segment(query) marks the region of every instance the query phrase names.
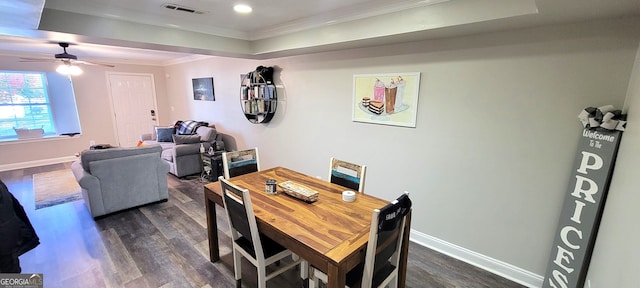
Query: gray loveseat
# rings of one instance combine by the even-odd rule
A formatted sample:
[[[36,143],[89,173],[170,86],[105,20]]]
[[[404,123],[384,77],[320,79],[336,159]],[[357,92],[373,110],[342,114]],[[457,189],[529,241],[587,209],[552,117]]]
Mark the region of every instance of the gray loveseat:
[[[113,148],[101,150],[86,150],[82,152],[80,159],[74,162],[71,167],[74,175],[82,190],[82,196],[92,216],[96,217],[138,206],[159,201],[166,201],[168,197],[167,173],[170,166],[160,158],[162,148],[158,145],[124,148]]]
[[[163,136],[161,129],[172,129],[168,127],[154,127],[153,133],[146,133],[141,135],[140,139],[144,145],[152,145],[159,144],[162,148],[162,159],[170,165],[170,173],[178,177],[182,177],[201,173],[202,169],[201,147],[207,152],[210,146],[217,150],[224,150],[224,143],[220,135],[216,130],[214,125],[209,126],[203,125],[194,128],[195,131],[192,135],[189,130],[188,134],[180,134],[180,128],[172,130],[172,134]],[[185,121],[182,123],[192,123],[196,121]]]

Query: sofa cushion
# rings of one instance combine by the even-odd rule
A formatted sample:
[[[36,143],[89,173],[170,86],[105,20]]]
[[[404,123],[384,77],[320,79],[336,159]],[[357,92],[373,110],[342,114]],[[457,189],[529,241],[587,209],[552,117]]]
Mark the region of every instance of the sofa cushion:
[[[217,136],[217,131],[214,127],[206,126],[201,126],[196,130],[196,134],[200,136],[201,141],[211,143],[216,140]]]
[[[200,135],[173,135],[173,142],[177,145],[181,144],[185,144],[200,143],[201,139]]]
[[[174,129],[173,127],[169,128],[166,127],[160,128],[161,127],[157,128],[157,141],[160,142],[172,142],[173,140]]]

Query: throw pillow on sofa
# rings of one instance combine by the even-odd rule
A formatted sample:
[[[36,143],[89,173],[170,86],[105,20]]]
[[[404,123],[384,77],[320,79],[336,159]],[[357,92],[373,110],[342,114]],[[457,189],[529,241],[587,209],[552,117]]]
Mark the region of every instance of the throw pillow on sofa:
[[[200,143],[201,141],[201,139],[199,135],[173,135],[173,141],[176,145],[181,144],[187,144]]]
[[[175,134],[176,130],[174,126],[169,126],[153,125],[152,128],[151,139],[149,140],[157,141],[157,130],[163,128],[173,128],[173,134]]]
[[[156,129],[157,133],[157,142],[171,142],[173,141],[174,129],[173,127],[169,128],[163,127],[159,127]]]

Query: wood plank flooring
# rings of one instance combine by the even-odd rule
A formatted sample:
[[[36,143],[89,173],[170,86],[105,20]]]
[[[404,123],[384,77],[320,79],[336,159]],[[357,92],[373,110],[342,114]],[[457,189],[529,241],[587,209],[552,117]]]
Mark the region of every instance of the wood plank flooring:
[[[169,201],[128,210],[95,220],[90,215],[82,200],[36,210],[33,192],[32,174],[69,168],[71,163],[65,163],[38,167],[0,172],[0,177],[24,207],[41,240],[40,245],[20,257],[22,273],[43,273],[45,288],[102,287],[235,287],[228,223],[223,209],[217,209],[221,251],[221,261],[214,263],[209,262],[203,187],[199,179],[183,180],[169,175]],[[411,242],[409,249],[407,279],[406,287],[525,287],[518,284]],[[298,271],[292,270],[267,282],[269,287],[307,287],[306,283],[300,279]],[[249,262],[243,262],[243,287],[257,287],[255,269]]]

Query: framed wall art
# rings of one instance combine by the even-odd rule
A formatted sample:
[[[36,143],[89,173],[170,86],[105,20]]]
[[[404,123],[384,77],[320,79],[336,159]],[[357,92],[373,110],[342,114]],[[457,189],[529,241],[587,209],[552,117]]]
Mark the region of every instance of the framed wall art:
[[[194,100],[215,101],[215,96],[213,82],[213,78],[196,78],[192,79]]]
[[[352,121],[361,122],[409,127],[416,127],[417,107],[419,92],[420,76],[419,72],[406,73],[370,74],[358,74],[353,76],[353,106]]]

